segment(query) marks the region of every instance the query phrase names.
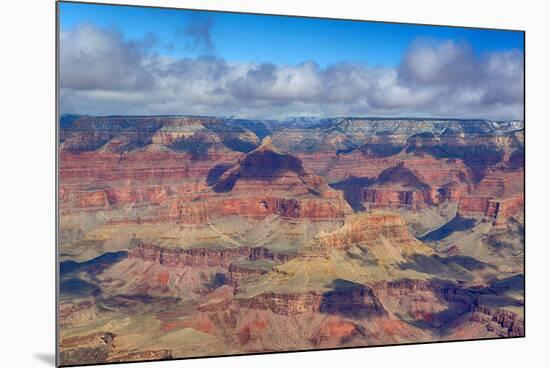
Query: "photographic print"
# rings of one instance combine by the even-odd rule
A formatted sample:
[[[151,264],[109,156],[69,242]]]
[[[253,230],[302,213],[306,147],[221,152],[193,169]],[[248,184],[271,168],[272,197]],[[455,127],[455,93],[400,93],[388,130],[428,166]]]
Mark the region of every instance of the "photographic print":
[[[520,31],[133,6],[57,2],[58,183],[57,300],[57,364],[63,366],[483,339],[524,337],[524,233],[524,32]]]

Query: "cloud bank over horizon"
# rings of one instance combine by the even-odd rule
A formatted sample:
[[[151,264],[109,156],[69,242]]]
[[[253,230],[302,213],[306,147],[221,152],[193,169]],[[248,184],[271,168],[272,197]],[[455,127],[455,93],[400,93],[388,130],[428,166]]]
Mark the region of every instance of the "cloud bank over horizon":
[[[180,37],[187,37],[189,47],[202,50],[203,57],[178,57],[162,55],[158,51],[159,38],[151,35],[137,39],[128,39],[117,28],[100,26],[84,22],[60,33],[60,95],[61,113],[71,113],[97,115],[128,115],[167,114],[229,116],[248,118],[279,118],[291,116],[388,116],[480,118],[503,120],[523,119],[523,52],[519,50],[492,50],[478,55],[466,41],[417,38],[404,51],[397,66],[369,65],[365,62],[345,61],[322,66],[314,60],[308,60],[295,64],[228,61],[216,54],[216,46],[210,34],[211,23],[207,20],[189,25],[180,30]]]

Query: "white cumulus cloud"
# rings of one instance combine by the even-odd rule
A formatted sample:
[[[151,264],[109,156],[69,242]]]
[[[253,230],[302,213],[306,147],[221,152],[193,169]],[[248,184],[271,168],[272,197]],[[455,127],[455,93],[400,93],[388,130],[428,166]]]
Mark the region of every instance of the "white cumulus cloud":
[[[235,63],[213,56],[179,59],[156,55],[150,50],[155,41],[154,35],[140,40],[127,40],[115,29],[100,28],[91,24],[83,24],[61,33],[60,62],[61,109],[63,113],[98,114],[191,114],[265,118],[306,115],[327,116],[444,116],[467,118],[523,119],[523,53],[519,51],[490,52],[477,56],[468,44],[450,40],[442,42],[416,40],[406,51],[397,67],[371,67],[363,63],[343,62],[322,68],[314,61],[305,61],[296,65],[278,65],[270,63]],[[210,25],[206,22],[196,24],[183,32],[193,37],[191,41],[209,50],[214,48],[208,33]]]

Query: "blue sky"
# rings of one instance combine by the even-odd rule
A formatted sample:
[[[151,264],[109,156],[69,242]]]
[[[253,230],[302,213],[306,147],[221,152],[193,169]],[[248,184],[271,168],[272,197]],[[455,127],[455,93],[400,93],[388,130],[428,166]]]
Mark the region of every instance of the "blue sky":
[[[344,61],[357,61],[375,65],[394,66],[398,64],[403,53],[413,40],[420,38],[439,40],[452,39],[469,43],[477,54],[497,50],[524,49],[522,32],[473,29],[450,27],[412,25],[273,16],[264,16],[198,11],[87,4],[61,3],[61,27],[65,31],[84,21],[105,27],[115,27],[130,39],[140,39],[154,34],[159,41],[155,48],[158,53],[177,57],[196,56],[202,51],[191,49],[180,32],[198,17],[203,23],[208,21],[216,55],[230,61],[272,62],[279,64],[294,64],[313,59],[322,66]]]
[[[523,32],[512,31],[291,17],[60,2],[61,112],[96,114],[190,114],[269,118],[289,116],[411,116],[508,119],[523,119]]]

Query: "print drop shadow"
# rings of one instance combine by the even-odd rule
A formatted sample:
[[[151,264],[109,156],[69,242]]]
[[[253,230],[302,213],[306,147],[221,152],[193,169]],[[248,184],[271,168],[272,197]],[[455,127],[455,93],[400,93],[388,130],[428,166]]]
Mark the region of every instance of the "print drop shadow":
[[[33,356],[35,359],[47,364],[50,366],[55,366],[55,354],[51,353],[34,353]]]

